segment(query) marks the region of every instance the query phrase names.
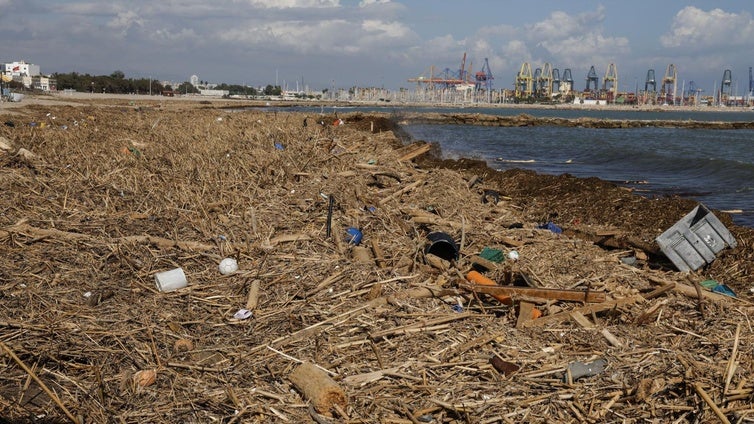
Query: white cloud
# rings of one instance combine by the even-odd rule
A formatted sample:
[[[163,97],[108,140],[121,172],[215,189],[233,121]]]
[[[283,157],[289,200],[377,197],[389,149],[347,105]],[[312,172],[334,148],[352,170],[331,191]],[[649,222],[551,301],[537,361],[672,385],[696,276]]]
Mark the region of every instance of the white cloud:
[[[268,49],[280,48],[300,53],[332,53],[353,52],[358,49],[349,42],[354,34],[358,32],[358,25],[344,20],[334,19],[314,22],[288,21],[269,22],[261,25],[248,25],[226,30],[217,34],[218,40],[233,43],[237,42],[249,45],[258,45]]]
[[[248,1],[252,6],[259,7],[277,9],[300,8],[321,8],[336,7],[340,6],[339,0],[250,0]]]
[[[605,19],[605,8],[601,6],[594,12],[588,12],[575,15],[571,15],[561,11],[554,11],[544,20],[525,27],[531,49],[540,48],[544,49],[542,62],[547,61],[553,63],[559,63],[563,65],[583,63],[598,63],[607,62],[626,55],[630,52],[629,42],[627,38],[605,35],[602,25]]]
[[[150,37],[153,41],[165,43],[169,44],[188,40],[192,42],[199,43],[202,37],[198,36],[193,29],[183,28],[177,31],[173,31],[163,28],[152,30]]]
[[[136,12],[130,10],[126,11],[117,12],[116,16],[107,23],[107,27],[113,29],[120,31],[121,37],[125,37],[129,29],[135,25],[138,26],[143,26],[143,21]]]
[[[659,38],[663,47],[676,48],[690,48],[694,50],[718,46],[726,48],[733,46],[749,46],[754,35],[754,21],[749,13],[743,12],[739,14],[726,12],[718,8],[707,11],[691,6],[681,9],[675,16],[670,31]]]
[[[403,39],[407,37],[411,37],[413,33],[409,27],[399,22],[386,22],[378,20],[363,20],[361,26],[361,28],[364,32],[366,36],[372,38],[372,40],[386,40],[390,39],[397,40]]]
[[[387,4],[391,2],[391,0],[361,0],[359,4],[359,7],[365,7],[377,4]]]

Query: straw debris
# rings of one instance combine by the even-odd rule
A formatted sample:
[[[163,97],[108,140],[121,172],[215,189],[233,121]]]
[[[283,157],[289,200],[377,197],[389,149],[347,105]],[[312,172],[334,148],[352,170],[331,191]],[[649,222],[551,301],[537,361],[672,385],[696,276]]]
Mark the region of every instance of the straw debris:
[[[652,238],[687,212],[688,203],[675,198],[656,203],[600,182],[513,172],[498,174],[472,161],[439,161],[422,141],[405,147],[394,117],[377,114],[339,114],[339,126],[331,114],[225,109],[190,102],[134,105],[116,102],[75,106],[29,106],[14,112],[15,125],[0,128],[0,138],[12,152],[0,155],[0,344],[0,416],[15,422],[44,420],[82,422],[329,422],[331,416],[349,423],[582,422],[680,422],[751,419],[753,411],[751,302],[752,232],[731,227],[740,244],[706,269],[686,276],[657,254]],[[468,289],[467,273],[475,269],[498,284],[602,294],[605,301],[590,303],[511,292],[512,305],[503,304],[488,294]],[[429,232],[443,232],[457,242],[458,258],[442,258],[426,252]],[[165,294],[155,287],[154,273],[179,267],[186,271],[188,286]],[[738,299],[697,290],[693,283],[713,277],[737,290]],[[237,258],[239,271],[221,276],[217,264],[225,257]],[[479,257],[484,248],[499,250],[505,258],[493,266]],[[364,237],[357,246],[348,243],[346,228],[358,229]],[[550,219],[564,228],[562,235],[537,226]],[[56,125],[31,125],[52,114]],[[32,151],[37,160],[13,151]],[[646,218],[660,210],[662,218]]]

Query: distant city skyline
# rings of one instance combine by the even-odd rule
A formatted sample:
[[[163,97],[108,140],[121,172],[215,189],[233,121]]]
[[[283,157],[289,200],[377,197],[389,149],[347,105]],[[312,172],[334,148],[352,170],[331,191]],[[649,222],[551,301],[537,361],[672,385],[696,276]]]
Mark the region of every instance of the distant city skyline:
[[[489,0],[467,2],[364,0],[238,0],[157,2],[140,0],[101,2],[61,0],[55,2],[0,0],[0,36],[5,41],[0,62],[23,60],[39,65],[44,74],[73,72],[107,75],[119,69],[127,76],[184,82],[196,74],[201,81],[258,86],[272,83],[316,90],[368,85],[393,89],[416,86],[406,80],[429,74],[429,68],[458,70],[465,52],[467,69],[476,72],[488,58],[495,89],[513,88],[515,76],[525,61],[534,69],[548,63],[556,69],[571,69],[576,91],[584,89],[589,68],[594,66],[601,83],[610,62],[617,66],[619,91],[643,89],[648,69],[654,69],[658,83],[671,63],[678,71],[678,90],[692,82],[708,96],[719,88],[725,69],[732,72],[731,92],[743,96],[749,91],[749,67],[754,66],[754,5],[745,1],[634,1],[544,0],[528,4]]]

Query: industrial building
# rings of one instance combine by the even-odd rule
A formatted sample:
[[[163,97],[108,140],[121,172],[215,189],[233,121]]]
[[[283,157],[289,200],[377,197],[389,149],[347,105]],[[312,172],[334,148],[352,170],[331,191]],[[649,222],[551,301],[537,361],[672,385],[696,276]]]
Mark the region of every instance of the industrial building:
[[[754,78],[749,67],[749,86],[746,96],[738,96],[734,91],[732,73],[729,69],[724,70],[720,85],[715,87],[712,93],[706,93],[692,81],[679,80],[678,70],[674,64],[668,64],[662,79],[656,79],[655,69],[648,69],[642,91],[637,80],[635,90],[620,91],[618,67],[615,63],[609,63],[601,79],[595,66],[591,65],[584,79],[586,85],[580,92],[575,85],[571,68],[560,69],[549,63],[536,67],[527,62],[523,63],[513,79],[511,88],[494,88],[492,72],[486,57],[479,71],[473,73],[471,63],[467,68],[467,57],[464,52],[460,67],[456,70],[446,68],[438,72],[434,66],[419,76],[407,80],[418,84],[410,100],[424,102],[451,103],[540,103],[551,104],[564,103],[588,105],[606,105],[611,104],[668,106],[677,105],[692,106],[711,105],[734,106],[754,106]]]

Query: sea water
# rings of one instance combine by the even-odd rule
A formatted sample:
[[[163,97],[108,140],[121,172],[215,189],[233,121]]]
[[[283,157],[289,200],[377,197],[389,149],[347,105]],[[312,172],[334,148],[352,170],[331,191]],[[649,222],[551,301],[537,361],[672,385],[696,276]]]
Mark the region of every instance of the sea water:
[[[546,126],[516,127],[497,127],[439,124],[407,124],[402,127],[413,139],[438,143],[445,158],[467,158],[484,160],[494,169],[522,168],[545,174],[568,174],[579,177],[595,177],[633,188],[641,195],[650,196],[677,195],[698,201],[713,209],[741,212],[732,213],[735,224],[754,228],[754,130],[689,129],[647,126],[638,128],[610,129]],[[357,106],[345,108],[302,107],[285,109],[328,114],[353,111],[389,113],[398,123],[408,113],[474,113],[507,116],[523,114],[539,117],[576,119],[581,117],[616,120],[659,120],[745,122],[754,121],[754,111],[741,108],[715,108],[685,109],[670,107],[647,109],[491,107],[411,107],[392,105],[383,107]]]
[[[494,127],[459,125],[408,124],[402,128],[414,139],[438,143],[445,158],[467,158],[485,160],[493,169],[504,170],[514,168],[528,169],[539,173],[559,175],[565,173],[579,177],[595,177],[633,188],[643,195],[678,195],[696,200],[716,210],[742,210],[732,215],[735,223],[739,225],[754,227],[754,130],[718,130],[652,127],[607,129],[544,126],[522,127]],[[718,121],[723,115],[704,113],[702,117],[709,119],[712,114]],[[640,119],[630,115],[621,119]],[[674,119],[665,116],[656,119]]]

